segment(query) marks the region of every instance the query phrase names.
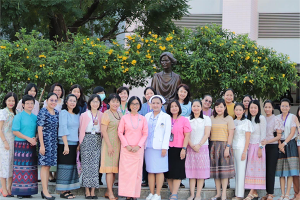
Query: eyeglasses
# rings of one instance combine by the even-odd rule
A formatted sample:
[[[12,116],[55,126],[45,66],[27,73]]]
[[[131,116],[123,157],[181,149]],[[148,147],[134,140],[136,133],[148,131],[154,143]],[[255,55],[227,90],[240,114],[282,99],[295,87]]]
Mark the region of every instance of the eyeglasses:
[[[131,103],[132,106],[139,106],[141,104],[137,103]]]
[[[100,104],[100,101],[91,101],[91,103],[96,104]]]
[[[34,103],[32,102],[25,102],[25,105],[34,105]]]
[[[204,101],[207,103],[212,104],[212,101],[210,101],[206,99]]]
[[[53,91],[57,92],[61,92],[63,90],[57,89]]]
[[[50,99],[47,101],[50,101],[52,103],[57,103],[59,101],[57,100]]]

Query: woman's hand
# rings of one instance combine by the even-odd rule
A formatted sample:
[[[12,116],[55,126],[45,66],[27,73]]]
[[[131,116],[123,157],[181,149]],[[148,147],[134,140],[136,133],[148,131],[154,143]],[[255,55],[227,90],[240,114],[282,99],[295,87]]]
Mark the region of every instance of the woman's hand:
[[[44,146],[40,146],[40,148],[39,153],[44,156],[45,154],[45,147]]]
[[[36,143],[36,138],[34,137],[32,138],[28,138],[27,140],[30,144],[31,146],[35,146],[37,142]]]
[[[7,151],[8,150],[10,149],[9,145],[7,141],[5,141],[4,143],[4,147]]]
[[[282,143],[278,145],[278,148],[281,149],[279,150],[284,149],[285,145],[286,144]]]
[[[77,147],[76,151],[77,153],[80,149],[80,143]]]
[[[262,142],[261,140],[261,144],[264,145],[268,144],[268,142],[265,138]]]
[[[162,151],[161,156],[164,157],[166,156],[167,150],[166,149],[162,149]]]
[[[186,150],[182,149],[180,153],[180,157],[182,161],[185,157],[186,155]]]
[[[258,150],[258,158],[261,158],[262,156],[262,149],[260,147]]]
[[[113,156],[114,152],[114,150],[111,145],[109,148],[108,146],[108,154],[109,156]]]
[[[246,158],[247,153],[245,152],[243,152],[241,157],[241,161],[244,161]]]
[[[128,146],[127,144],[126,149],[131,152],[132,150],[132,148],[129,144]]]
[[[226,147],[224,153],[224,158],[228,158],[229,156],[229,147]]]
[[[63,155],[68,155],[69,153],[69,149],[68,145],[65,145],[64,148]]]
[[[133,147],[131,151],[135,153],[140,149],[140,146],[136,145],[138,146]]]
[[[202,145],[198,144],[194,146],[193,149],[194,151],[198,153],[201,147],[201,146]]]

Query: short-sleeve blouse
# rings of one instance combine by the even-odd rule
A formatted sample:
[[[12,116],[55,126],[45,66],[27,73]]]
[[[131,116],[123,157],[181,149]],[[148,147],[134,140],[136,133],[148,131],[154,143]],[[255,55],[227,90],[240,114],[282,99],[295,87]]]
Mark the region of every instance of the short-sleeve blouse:
[[[185,137],[184,133],[188,133],[192,131],[189,120],[185,117],[181,116],[175,120],[172,119],[173,128],[172,129],[172,134],[174,135],[173,137],[173,141],[170,141],[169,144],[170,147],[175,147],[182,148],[183,146],[184,139]]]
[[[228,139],[228,134],[229,136],[228,130],[233,130],[235,127],[234,122],[232,117],[228,115],[224,118],[223,116],[215,116],[217,117],[212,116],[211,118],[212,126],[211,131],[211,135],[210,140],[213,141],[227,141]]]
[[[204,115],[203,118],[196,118],[190,119],[190,117],[188,117],[190,124],[192,129],[190,138],[192,143],[195,145],[200,143],[205,134],[205,127],[211,127],[211,121],[210,117]],[[203,145],[208,145],[208,139],[207,139]]]
[[[280,119],[276,118],[276,117],[274,114],[268,117],[266,117],[267,124],[266,135],[266,140],[268,141],[274,138],[274,132],[278,131],[276,130],[280,130],[284,131],[284,127],[282,121]],[[275,142],[269,143],[270,144],[278,144],[278,141],[273,141]]]
[[[235,149],[242,149],[245,147],[246,137],[246,132],[253,132],[253,127],[251,121],[247,119],[241,120],[239,120],[235,119],[234,122],[235,126],[235,130],[232,144],[232,148]]]

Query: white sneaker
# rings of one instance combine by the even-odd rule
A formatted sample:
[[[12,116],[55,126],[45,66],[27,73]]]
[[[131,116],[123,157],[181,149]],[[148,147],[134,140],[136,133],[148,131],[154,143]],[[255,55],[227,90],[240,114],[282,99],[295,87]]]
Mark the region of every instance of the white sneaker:
[[[159,196],[156,194],[152,196],[154,197],[151,198],[151,200],[161,200],[161,196]]]
[[[151,193],[146,197],[146,200],[151,200],[152,199],[154,195]]]

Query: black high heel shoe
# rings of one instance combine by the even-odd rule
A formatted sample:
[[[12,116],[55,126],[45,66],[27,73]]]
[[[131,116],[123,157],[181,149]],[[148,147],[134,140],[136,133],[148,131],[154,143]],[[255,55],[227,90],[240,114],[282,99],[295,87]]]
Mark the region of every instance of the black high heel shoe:
[[[42,199],[53,200],[55,200],[55,197],[54,196],[48,197],[45,196],[43,192],[44,191],[41,191],[41,195]]]

